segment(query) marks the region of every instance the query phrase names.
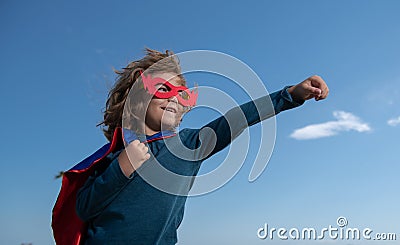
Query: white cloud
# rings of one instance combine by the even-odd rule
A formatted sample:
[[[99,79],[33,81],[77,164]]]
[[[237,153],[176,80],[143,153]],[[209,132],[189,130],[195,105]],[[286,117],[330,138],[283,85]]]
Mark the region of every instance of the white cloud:
[[[396,126],[400,124],[400,115],[399,117],[391,119],[387,121],[388,125],[392,126]]]
[[[333,115],[337,120],[333,121],[329,121],[324,123],[318,124],[313,124],[296,130],[289,136],[298,140],[302,140],[315,139],[319,138],[332,136],[336,135],[340,132],[345,131],[349,131],[353,130],[359,132],[367,132],[372,130],[367,123],[362,122],[362,120],[356,116],[348,112],[340,111],[334,111]]]

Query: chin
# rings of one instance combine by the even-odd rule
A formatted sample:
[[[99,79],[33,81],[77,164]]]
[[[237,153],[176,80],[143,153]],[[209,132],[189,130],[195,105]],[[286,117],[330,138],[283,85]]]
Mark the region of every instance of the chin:
[[[167,122],[162,122],[161,130],[173,130],[177,127],[178,123],[177,125],[176,121],[165,121]]]
[[[171,117],[169,116],[165,116],[161,119],[162,129],[162,130],[169,129],[173,129],[177,127],[178,124],[179,126],[180,120],[178,120],[176,116]]]
[[[164,114],[164,115],[161,119],[161,126],[162,126],[161,130],[172,130],[176,128],[179,125],[180,121],[177,117],[177,115],[173,115],[173,116]]]

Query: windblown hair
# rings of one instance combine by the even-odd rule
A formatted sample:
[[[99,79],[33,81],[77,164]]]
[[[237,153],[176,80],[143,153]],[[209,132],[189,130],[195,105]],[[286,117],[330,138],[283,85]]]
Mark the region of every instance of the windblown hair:
[[[181,69],[179,63],[179,61],[172,51],[166,50],[164,53],[147,48],[145,50],[146,54],[142,59],[131,62],[126,67],[121,70],[116,70],[114,71],[117,75],[116,81],[109,93],[104,112],[104,120],[96,126],[104,125],[102,129],[105,136],[111,142],[113,134],[116,128],[122,126],[122,119],[125,103],[129,93],[136,80],[141,80],[139,72],[147,70],[146,72],[169,72],[177,74],[182,82],[182,85],[187,86],[184,78],[181,74]]]

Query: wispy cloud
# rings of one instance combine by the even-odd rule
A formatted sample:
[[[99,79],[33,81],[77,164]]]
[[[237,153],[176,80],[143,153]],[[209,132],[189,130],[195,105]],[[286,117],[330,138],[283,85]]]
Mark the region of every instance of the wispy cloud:
[[[371,102],[376,106],[380,108],[382,108],[382,106],[389,106],[389,107],[397,105],[400,101],[400,89],[398,89],[398,85],[400,81],[400,77],[393,77],[386,81],[375,81],[380,84],[379,89],[374,88],[373,86],[371,87],[369,92],[365,93],[367,94],[367,99]]]
[[[393,126],[393,127],[399,125],[400,123],[400,115],[399,117],[391,119],[387,121],[388,125]]]
[[[289,136],[295,139],[300,140],[316,139],[318,138],[334,136],[343,131],[351,131],[351,130],[359,132],[366,132],[371,131],[370,126],[359,118],[351,113],[342,111],[334,111],[333,116],[337,119],[334,121],[330,121],[323,123],[317,124],[313,124],[296,130]]]

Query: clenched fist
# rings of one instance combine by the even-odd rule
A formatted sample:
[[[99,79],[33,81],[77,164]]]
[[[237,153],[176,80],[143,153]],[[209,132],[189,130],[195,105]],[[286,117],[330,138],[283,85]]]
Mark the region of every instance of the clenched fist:
[[[118,158],[119,164],[122,171],[127,178],[146,161],[150,158],[150,154],[148,152],[148,147],[143,143],[142,143],[138,140],[134,140],[121,152]]]
[[[327,85],[323,79],[319,76],[315,75],[308,78],[302,82],[296,85],[289,88],[288,91],[291,95],[293,99],[297,101],[308,100],[313,98],[317,101],[324,99],[328,96],[329,90],[328,86]]]

